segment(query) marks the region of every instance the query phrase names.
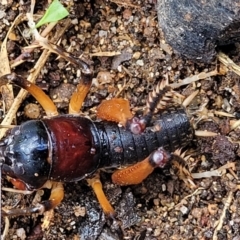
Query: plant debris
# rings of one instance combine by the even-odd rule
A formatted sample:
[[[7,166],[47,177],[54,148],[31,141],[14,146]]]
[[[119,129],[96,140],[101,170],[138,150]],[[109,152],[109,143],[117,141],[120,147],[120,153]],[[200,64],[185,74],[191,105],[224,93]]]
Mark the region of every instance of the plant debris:
[[[119,96],[129,100],[134,115],[143,112],[146,107],[148,93],[162,80],[167,80],[186,107],[197,133],[192,142],[186,149],[186,164],[195,178],[191,180],[195,188],[190,188],[186,181],[181,180],[171,167],[163,170],[157,169],[144,181],[140,184],[128,187],[120,187],[111,183],[111,172],[101,172],[101,179],[107,196],[118,214],[116,219],[106,219],[93,193],[85,180],[74,183],[65,184],[65,196],[63,202],[53,210],[53,216],[34,215],[8,218],[2,218],[1,233],[5,239],[92,239],[140,239],[144,240],[161,239],[238,239],[240,235],[239,188],[238,184],[240,151],[239,144],[240,135],[239,124],[240,108],[239,101],[239,64],[239,43],[224,49],[224,53],[218,53],[218,61],[206,64],[193,62],[179,57],[165,41],[162,31],[158,29],[156,1],[101,1],[74,1],[61,1],[69,12],[69,16],[60,22],[42,26],[39,31],[42,38],[47,38],[50,49],[55,44],[76,56],[82,56],[92,61],[94,72],[93,84],[82,109],[83,114],[95,120],[97,107],[102,100]],[[67,104],[71,90],[77,85],[81,71],[57,53],[51,53],[43,44],[41,49],[36,39],[29,39],[25,33],[28,29],[26,13],[30,12],[29,6],[21,1],[2,1],[0,8],[0,19],[1,23],[0,34],[2,48],[0,58],[2,74],[13,71],[40,86],[58,105],[60,113],[67,114]],[[5,110],[1,113],[2,125],[6,127],[12,124],[20,124],[30,118],[24,114],[24,107],[31,103],[39,105],[29,94],[14,86],[11,95],[15,97],[9,111],[5,108],[7,104],[6,95],[1,91],[1,107]],[[17,191],[10,192],[3,188],[1,201],[4,208],[23,208],[32,204],[39,196],[34,199],[35,193],[27,195]],[[48,7],[48,1],[36,1],[34,18],[39,19]],[[41,225],[43,220],[50,221],[49,228],[43,231]],[[6,179],[2,179],[2,186],[10,188],[13,187]],[[45,117],[46,113],[39,106],[39,118]],[[50,193],[46,190],[42,196],[42,200],[47,199]],[[2,127],[0,135],[3,137],[7,129]],[[119,221],[123,231],[119,231]],[[2,12],[7,14],[1,19]],[[176,41],[180,39],[176,36]]]

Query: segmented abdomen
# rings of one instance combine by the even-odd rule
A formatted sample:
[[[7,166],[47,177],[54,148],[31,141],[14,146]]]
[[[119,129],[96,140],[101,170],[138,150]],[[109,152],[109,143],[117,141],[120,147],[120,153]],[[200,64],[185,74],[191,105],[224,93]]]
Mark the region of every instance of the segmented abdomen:
[[[163,147],[171,152],[179,148],[186,146],[192,139],[193,131],[187,115],[183,108],[170,108],[162,112],[161,115],[154,116],[152,126],[146,128],[146,130],[141,134],[134,134],[122,127],[119,127],[116,123],[106,122],[95,122],[96,127],[100,138],[101,146],[100,163],[102,167],[117,167],[123,165],[128,165],[140,161],[148,156],[152,152],[159,147]]]

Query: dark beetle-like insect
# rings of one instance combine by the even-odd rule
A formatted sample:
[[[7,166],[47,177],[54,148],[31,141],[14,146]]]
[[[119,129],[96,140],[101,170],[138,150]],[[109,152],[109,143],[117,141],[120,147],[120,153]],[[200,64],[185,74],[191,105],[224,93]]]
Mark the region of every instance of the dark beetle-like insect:
[[[88,176],[97,170],[98,168],[117,167],[133,164],[145,158],[160,146],[172,151],[187,144],[191,133],[187,116],[182,108],[178,109],[171,108],[162,114],[154,123],[162,126],[161,131],[152,131],[151,127],[147,127],[143,134],[134,134],[115,123],[106,121],[94,122],[87,118],[79,116],[67,115],[41,120],[32,120],[12,129],[8,137],[1,143],[0,150],[2,156],[4,157],[3,172],[12,177],[20,180],[24,182],[29,190],[41,188],[48,179],[65,182],[78,181]]]
[[[164,82],[159,84],[149,96],[146,111],[141,118],[131,116],[128,102],[123,99],[113,99],[102,103],[98,110],[98,117],[102,118],[102,121],[93,121],[85,117],[77,115],[91,84],[92,72],[88,64],[84,61],[71,57],[71,61],[80,62],[82,69],[82,78],[77,91],[70,99],[70,115],[55,116],[40,120],[31,120],[9,131],[5,140],[0,142],[0,153],[2,164],[2,173],[14,179],[15,185],[25,186],[28,190],[35,190],[43,187],[45,183],[49,180],[53,183],[51,195],[48,201],[44,201],[37,206],[22,210],[14,209],[2,211],[4,215],[13,215],[28,214],[36,212],[41,213],[53,208],[60,203],[63,197],[63,187],[61,182],[70,182],[88,178],[88,183],[92,186],[103,209],[106,214],[114,214],[114,211],[103,193],[99,179],[93,174],[100,168],[116,168],[128,166],[127,168],[119,170],[113,174],[113,181],[118,184],[123,185],[139,183],[151,173],[155,167],[164,167],[175,155],[169,153],[187,145],[192,138],[193,130],[185,110],[181,107],[166,107],[166,103],[173,99],[174,93]],[[56,108],[49,98],[36,86],[18,76],[13,74],[5,76],[9,81],[26,89],[39,101],[49,116],[57,115]],[[65,54],[65,58],[70,59],[69,55]]]

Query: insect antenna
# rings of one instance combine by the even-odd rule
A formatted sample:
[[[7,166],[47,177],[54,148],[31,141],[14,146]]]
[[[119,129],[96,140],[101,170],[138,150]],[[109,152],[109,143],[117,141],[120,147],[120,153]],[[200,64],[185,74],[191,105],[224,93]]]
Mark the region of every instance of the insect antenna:
[[[176,94],[168,84],[168,80],[167,79],[158,83],[151,93],[149,93],[147,101],[146,108],[145,112],[141,118],[135,117],[129,120],[127,124],[129,125],[127,126],[133,134],[138,134],[144,131],[147,126],[150,125],[152,118],[155,113],[160,113],[165,110],[168,106],[168,105],[173,103],[173,99]]]
[[[191,188],[196,188],[196,186],[194,182],[193,183],[193,178],[188,166],[187,161],[190,157],[190,155],[186,155],[185,156],[186,152],[181,152],[181,149],[177,149],[173,154],[172,152],[172,162],[173,170],[174,168],[177,172],[178,177],[182,180]]]
[[[150,93],[149,94],[147,101],[147,108],[141,120],[143,120],[145,121],[145,125],[148,125],[151,120],[154,113],[163,111],[172,101],[175,93],[172,89],[168,84],[168,80],[164,80],[160,82],[159,82],[153,91]]]

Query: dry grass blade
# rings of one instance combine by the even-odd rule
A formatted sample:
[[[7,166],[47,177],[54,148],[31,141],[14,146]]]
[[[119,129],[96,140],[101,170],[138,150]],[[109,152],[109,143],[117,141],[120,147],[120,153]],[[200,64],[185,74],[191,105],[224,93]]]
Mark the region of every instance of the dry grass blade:
[[[22,21],[23,17],[23,15],[21,14],[17,16],[10,28],[1,46],[0,59],[0,76],[2,76],[10,73],[11,71],[9,63],[8,55],[7,50],[7,40],[9,35],[12,31],[12,29]]]
[[[200,90],[197,90],[195,91],[191,94],[183,101],[182,106],[187,107],[196,96],[198,95],[199,91]]]
[[[31,194],[34,192],[32,191],[24,190],[20,190],[12,188],[2,187],[2,191],[12,192],[15,193],[19,193],[27,195],[27,194]]]
[[[208,131],[202,130],[196,130],[195,133],[196,136],[203,137],[213,137],[218,135],[218,133]]]
[[[218,70],[214,69],[216,70],[211,71],[206,73],[207,72],[202,72],[196,75],[194,75],[190,77],[183,79],[181,82],[177,83],[173,83],[168,86],[172,87],[174,89],[179,87],[185,85],[192,83],[199,80],[205,79],[209,77],[215,76],[223,73],[219,73]]]
[[[236,117],[232,114],[220,111],[214,111],[215,116],[216,115],[228,117],[232,118]]]
[[[230,208],[230,205],[233,199],[233,193],[234,192],[230,191],[227,198],[223,208],[222,213],[219,220],[217,225],[214,231],[213,238],[211,239],[216,240],[218,239],[218,232],[222,229],[225,217],[226,217],[227,210]]]
[[[228,68],[228,70],[235,72],[236,74],[240,76],[240,67],[231,60],[228,56],[221,52],[219,52],[217,56],[219,61],[223,64]]]
[[[5,224],[3,225],[5,225],[3,233],[1,236],[1,240],[5,240],[7,235],[8,235],[9,228],[10,226],[10,222],[8,217],[5,217]]]
[[[140,6],[130,3],[132,2],[128,0],[126,1],[114,0],[110,0],[110,2],[112,2],[120,6],[122,6],[136,8],[140,9]]]
[[[101,56],[108,57],[112,57],[118,55],[119,55],[122,53],[117,51],[113,51],[111,52],[98,52],[90,54],[90,57],[96,56],[99,57],[103,57]]]
[[[232,121],[230,125],[232,130],[233,130],[240,126],[240,120],[236,120],[238,121]]]
[[[236,163],[235,162],[231,162],[229,163],[228,163],[215,170],[208,171],[197,173],[192,173],[192,177],[195,179],[203,178],[218,177],[222,176],[226,171],[228,168],[228,170],[237,168],[235,167]],[[235,177],[234,174],[233,176]]]
[[[22,59],[24,58],[23,56],[27,53],[31,53],[36,47],[37,42],[35,40],[31,45],[23,50],[22,54],[15,59],[11,64],[11,68],[13,68],[25,62],[26,61]],[[42,37],[46,37],[49,33],[56,25],[58,23],[54,22],[53,23],[49,23],[46,28],[45,28],[41,34]]]

